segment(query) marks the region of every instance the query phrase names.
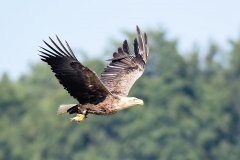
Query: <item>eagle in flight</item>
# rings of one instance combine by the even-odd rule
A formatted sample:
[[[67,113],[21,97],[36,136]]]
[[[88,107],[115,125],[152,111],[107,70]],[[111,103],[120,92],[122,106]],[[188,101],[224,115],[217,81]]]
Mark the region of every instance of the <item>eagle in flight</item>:
[[[70,121],[80,122],[86,119],[87,114],[104,115],[110,115],[131,107],[137,105],[142,105],[144,104],[143,100],[133,97],[127,97],[129,91],[134,83],[143,73],[149,52],[149,47],[146,32],[143,36],[138,26],[136,28],[138,36],[138,42],[136,37],[133,44],[134,46],[134,53],[130,53],[126,39],[123,43],[123,47],[118,48],[118,51],[113,53],[113,58],[109,59],[111,62],[104,70],[99,78],[96,73],[78,61],[67,42],[65,47],[57,36],[56,37],[60,45],[58,45],[49,37],[53,45],[53,47],[44,41],[43,42],[50,48],[48,49],[41,47],[42,49],[40,56],[42,61],[46,62],[50,66],[56,77],[72,97],[78,100],[79,104],[66,104],[60,105],[56,113],[60,115],[68,112],[70,114],[77,113],[76,117],[70,118]]]

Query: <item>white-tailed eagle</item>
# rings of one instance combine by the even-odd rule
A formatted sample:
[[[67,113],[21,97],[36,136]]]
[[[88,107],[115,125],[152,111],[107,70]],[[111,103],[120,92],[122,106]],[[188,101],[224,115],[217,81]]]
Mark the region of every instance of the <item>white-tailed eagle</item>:
[[[86,118],[87,114],[104,115],[110,115],[127,108],[137,105],[143,105],[143,100],[133,97],[127,97],[129,91],[134,83],[143,73],[148,56],[149,51],[149,47],[146,33],[142,35],[137,25],[138,42],[135,37],[134,44],[134,53],[130,53],[127,41],[125,40],[122,48],[118,48],[118,51],[113,53],[113,58],[109,59],[111,62],[104,70],[99,78],[96,73],[78,61],[67,42],[66,43],[67,49],[57,37],[56,37],[60,45],[58,45],[49,37],[53,45],[53,46],[50,45],[44,41],[44,42],[49,48],[48,50],[42,47],[41,56],[41,60],[42,60],[50,65],[52,70],[55,74],[56,77],[72,97],[78,100],[79,104],[68,104],[60,105],[56,114],[60,115],[68,112],[70,114],[77,113],[76,117],[71,118],[71,122],[73,120],[80,122]]]

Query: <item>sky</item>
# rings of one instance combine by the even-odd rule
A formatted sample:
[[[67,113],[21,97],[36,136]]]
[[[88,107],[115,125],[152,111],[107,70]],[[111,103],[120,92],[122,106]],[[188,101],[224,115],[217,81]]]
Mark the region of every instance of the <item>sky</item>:
[[[0,0],[0,76],[5,72],[13,79],[17,79],[21,74],[29,72],[29,65],[40,61],[38,50],[40,46],[44,46],[43,39],[49,42],[48,36],[55,38],[55,33],[63,40],[67,40],[73,50],[82,50],[87,53],[92,57],[100,55],[107,47],[111,38],[124,40],[121,30],[134,31],[137,24],[143,32],[144,29],[161,27],[166,30],[169,38],[178,38],[180,51],[186,51],[191,49],[193,44],[197,44],[201,48],[206,48],[209,41],[214,41],[224,48],[227,48],[229,39],[236,39],[240,37],[240,1],[234,0],[180,0],[176,1],[170,0],[166,1],[158,0],[126,0],[116,1],[108,0],[96,1],[90,0],[86,1],[80,0],[63,1],[57,0],[50,0],[32,1],[28,0],[18,1],[14,1]],[[113,53],[109,53],[110,58]]]

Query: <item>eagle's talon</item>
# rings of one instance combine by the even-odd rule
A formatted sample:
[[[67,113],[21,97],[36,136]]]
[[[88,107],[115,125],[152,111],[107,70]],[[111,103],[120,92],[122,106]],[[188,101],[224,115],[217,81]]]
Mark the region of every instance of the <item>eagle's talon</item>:
[[[77,122],[81,122],[85,120],[86,116],[82,114],[77,114],[76,117],[70,118],[70,122],[74,121],[73,120]]]

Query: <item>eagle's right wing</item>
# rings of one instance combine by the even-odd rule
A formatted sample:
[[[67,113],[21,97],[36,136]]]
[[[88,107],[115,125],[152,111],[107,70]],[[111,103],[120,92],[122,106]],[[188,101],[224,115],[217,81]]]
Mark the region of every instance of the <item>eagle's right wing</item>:
[[[112,60],[111,58],[111,63],[106,67],[101,75],[101,80],[111,93],[114,94],[122,96],[127,96],[132,86],[135,82],[142,74],[144,70],[147,61],[149,50],[149,48],[146,34],[142,35],[137,25],[138,40],[138,42],[136,38],[134,41],[134,52],[135,54],[130,53],[127,41],[125,40],[123,44],[123,50],[122,48],[118,48],[118,53],[114,52]]]

